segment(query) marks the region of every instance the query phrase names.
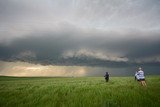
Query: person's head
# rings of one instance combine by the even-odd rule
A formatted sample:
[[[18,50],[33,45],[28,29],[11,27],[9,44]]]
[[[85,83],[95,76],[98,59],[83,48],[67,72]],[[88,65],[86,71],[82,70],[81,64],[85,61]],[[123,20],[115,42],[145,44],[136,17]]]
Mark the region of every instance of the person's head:
[[[141,66],[140,68],[139,66],[139,70],[142,70]]]

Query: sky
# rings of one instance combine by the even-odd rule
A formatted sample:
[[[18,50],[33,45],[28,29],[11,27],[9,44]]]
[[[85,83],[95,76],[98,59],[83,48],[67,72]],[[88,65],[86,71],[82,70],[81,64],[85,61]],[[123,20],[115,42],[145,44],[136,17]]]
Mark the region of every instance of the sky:
[[[37,70],[44,67],[51,70],[44,70],[48,73],[44,75],[51,75],[50,73],[53,69],[52,76],[57,76],[55,72],[60,73],[58,76],[64,74],[67,76],[73,74],[68,71],[73,71],[75,76],[80,75],[82,66],[87,76],[100,75],[104,72],[103,66],[108,68],[104,70],[116,71],[114,74],[122,72],[126,72],[130,69],[132,70],[139,66],[146,68],[150,74],[160,74],[160,71],[157,70],[160,64],[160,6],[160,0],[0,0],[0,67],[1,65],[0,75],[34,76],[42,74]],[[19,65],[26,70],[20,74],[18,74],[19,68],[15,68]],[[29,67],[35,67],[35,69],[25,68],[27,63]],[[91,71],[90,67],[98,67]],[[24,73],[29,70],[28,74]],[[102,70],[98,70],[100,66]],[[115,68],[123,70],[115,70]],[[78,67],[75,70],[74,66]],[[73,70],[69,70],[72,68],[73,66]],[[63,73],[59,72],[64,71]],[[65,71],[61,69],[65,69]]]

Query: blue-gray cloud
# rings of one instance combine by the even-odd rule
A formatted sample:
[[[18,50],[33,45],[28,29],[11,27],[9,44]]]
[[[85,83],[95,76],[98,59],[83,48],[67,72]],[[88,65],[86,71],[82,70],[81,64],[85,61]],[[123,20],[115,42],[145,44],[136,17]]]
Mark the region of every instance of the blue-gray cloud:
[[[83,65],[103,65],[116,63],[116,65],[127,65],[131,63],[154,63],[159,64],[160,60],[160,48],[159,50],[160,42],[160,6],[159,8],[160,2],[159,0],[112,0],[72,0],[68,1],[64,0],[26,0],[0,0],[0,59],[3,60],[13,61],[20,60],[36,63],[49,64],[58,64],[65,65],[69,64],[76,65],[74,64]]]
[[[65,34],[62,33],[56,34],[52,32],[48,33],[44,33],[45,36],[41,33],[40,32],[32,34],[26,38],[17,39],[11,43],[6,45],[5,44],[1,44],[0,50],[1,52],[0,56],[1,60],[14,61],[18,60],[31,62],[36,63],[47,64],[70,65],[99,65],[97,66],[112,65],[114,62],[118,65],[124,65],[130,63],[137,63],[141,62],[148,63],[157,63],[157,65],[160,61],[159,58],[160,52],[159,48],[160,42],[160,38],[156,34],[154,40],[152,37],[144,38],[124,38],[118,38],[120,39],[110,37],[110,39],[109,39],[104,36],[99,37],[99,33],[94,33],[95,36],[91,37],[77,37],[73,34],[76,34],[76,30],[72,32],[65,32]],[[37,36],[35,35],[40,35],[41,34],[41,36]],[[153,35],[153,33],[150,34]]]

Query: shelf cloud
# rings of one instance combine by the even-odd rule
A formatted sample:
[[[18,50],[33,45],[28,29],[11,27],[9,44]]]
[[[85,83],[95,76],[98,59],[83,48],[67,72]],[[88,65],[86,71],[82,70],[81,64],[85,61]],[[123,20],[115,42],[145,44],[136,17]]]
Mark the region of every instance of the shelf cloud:
[[[76,65],[85,66],[111,66],[115,67],[137,65],[141,64],[146,65],[153,65],[158,66],[160,63],[160,7],[160,1],[158,0],[96,0],[44,0],[0,0],[0,61],[20,61],[32,63],[36,64],[49,65],[59,65],[63,66],[68,65],[72,66]]]

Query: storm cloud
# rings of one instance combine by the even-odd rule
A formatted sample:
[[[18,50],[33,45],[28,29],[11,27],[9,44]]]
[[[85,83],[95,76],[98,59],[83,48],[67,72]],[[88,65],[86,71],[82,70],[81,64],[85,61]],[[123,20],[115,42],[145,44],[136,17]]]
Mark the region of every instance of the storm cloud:
[[[78,32],[76,31],[69,32],[61,33],[48,32],[44,34],[45,33],[35,33],[30,35],[30,36],[12,41],[11,43],[6,45],[2,44],[0,48],[1,54],[0,56],[1,60],[12,61],[20,60],[23,61],[27,61],[33,63],[49,64],[64,65],[99,65],[97,66],[106,65],[111,62],[114,63],[118,63],[116,64],[125,63],[127,64],[132,63],[157,63],[157,65],[160,61],[160,48],[159,50],[160,42],[160,37],[153,33],[149,34],[155,36],[155,38],[149,37],[145,38],[141,37],[134,37],[128,38],[124,37],[118,38],[112,37],[113,35],[118,36],[118,35],[112,33],[111,37],[109,33],[107,33],[103,36],[98,33],[94,31],[88,33],[86,33],[90,35],[90,34],[94,33],[93,37],[85,35],[85,33],[81,32],[77,33],[84,36],[80,37],[82,36],[77,37],[73,34],[75,34]],[[108,34],[108,37],[104,36]],[[31,35],[35,35],[36,36],[31,36]]]
[[[142,64],[159,65],[160,63],[160,16],[160,1],[158,0],[96,0],[34,0],[0,0],[0,60],[7,61],[24,61],[32,63],[37,63],[45,65],[65,65],[106,66],[115,66],[113,67],[136,65]]]

